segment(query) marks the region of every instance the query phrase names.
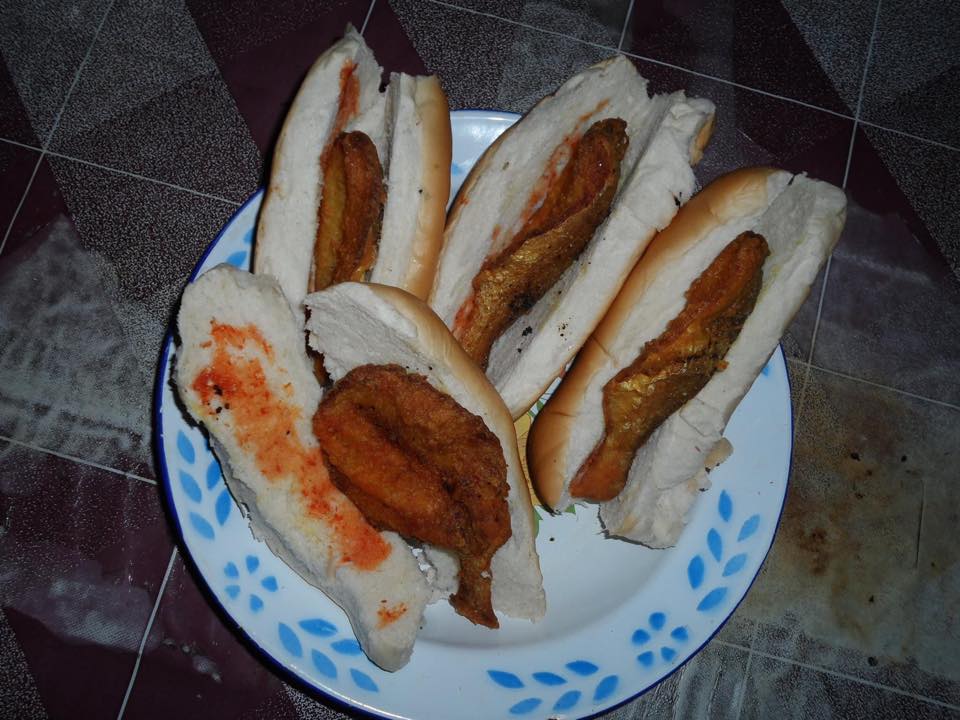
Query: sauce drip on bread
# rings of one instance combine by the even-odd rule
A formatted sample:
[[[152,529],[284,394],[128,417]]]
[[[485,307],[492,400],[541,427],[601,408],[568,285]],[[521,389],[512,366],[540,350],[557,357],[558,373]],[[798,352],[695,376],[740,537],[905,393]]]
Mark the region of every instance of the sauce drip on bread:
[[[195,376],[192,386],[211,421],[224,423],[232,430],[238,444],[249,452],[263,476],[274,482],[289,481],[297,484],[309,515],[332,528],[339,563],[352,565],[360,570],[373,570],[391,553],[391,547],[367,521],[355,506],[332,484],[318,447],[305,445],[295,425],[302,415],[293,397],[293,386],[289,382],[277,390],[268,382],[263,364],[274,362],[274,350],[254,325],[236,326],[212,322],[210,334],[211,338],[204,346],[212,349],[210,363]]]

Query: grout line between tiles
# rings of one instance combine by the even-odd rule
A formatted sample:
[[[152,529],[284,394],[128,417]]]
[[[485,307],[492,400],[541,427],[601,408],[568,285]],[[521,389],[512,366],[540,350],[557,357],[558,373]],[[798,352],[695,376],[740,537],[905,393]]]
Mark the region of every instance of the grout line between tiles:
[[[634,0],[630,0],[625,17],[623,26],[620,35],[617,48],[618,51],[622,51],[623,44],[634,6]]]
[[[53,151],[47,151],[46,155],[78,163],[127,177],[148,182],[202,197],[222,202],[238,208],[241,203],[224,197],[179,185],[155,178],[98,163],[81,158]]]
[[[67,454],[39,446],[10,437],[4,435],[0,435],[0,440],[15,445],[38,452],[50,455],[73,462],[91,467],[125,477],[129,479],[136,480],[153,485],[157,485],[157,481],[153,479],[138,475],[133,473]]]
[[[169,560],[166,570],[139,646],[136,660],[117,718],[119,720],[123,717],[130,695],[136,679],[147,640],[156,616],[177,555],[177,550],[175,546]]]
[[[40,155],[21,198],[0,243],[0,254],[2,254],[11,231],[32,185],[40,165],[44,158],[59,124],[67,104],[91,55],[94,46],[113,6],[115,0],[111,0],[102,17],[96,29],[83,59],[75,72],[73,80],[65,95],[51,128],[40,150]]]
[[[808,365],[810,369],[820,371],[831,375],[899,394],[918,400],[923,401],[951,409],[960,411],[960,405],[920,395],[909,391],[861,378],[845,373],[816,365],[812,363]]]
[[[751,636],[750,646],[748,649],[748,655],[744,670],[743,683],[736,701],[737,708],[736,713],[737,720],[739,720],[742,715],[743,708],[753,655],[753,647],[756,643],[759,626],[759,622],[755,622],[753,632]]]
[[[371,0],[369,7],[361,27],[360,32],[361,35],[364,35],[375,5],[376,5],[376,0]]]
[[[753,649],[752,653],[758,656],[770,659],[835,677],[859,684],[915,699],[919,701],[952,710],[960,710],[959,706],[905,690],[810,663],[795,660],[775,654]],[[716,640],[717,644],[743,649],[747,649],[740,645],[724,641]]]
[[[857,124],[864,125],[888,132],[909,138],[921,142],[956,152],[960,152],[960,147],[954,146],[935,140],[917,135],[911,133],[886,126],[860,118]]]
[[[42,147],[36,146],[26,143],[21,142],[13,139],[8,138],[0,137],[0,142],[39,152],[42,152]]]

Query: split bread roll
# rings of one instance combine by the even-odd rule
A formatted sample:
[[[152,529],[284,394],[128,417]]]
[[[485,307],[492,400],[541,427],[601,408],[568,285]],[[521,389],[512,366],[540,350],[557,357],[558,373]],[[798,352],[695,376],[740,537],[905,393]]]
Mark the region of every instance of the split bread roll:
[[[727,421],[768,360],[837,241],[844,223],[846,207],[844,192],[829,184],[768,167],[737,170],[712,182],[683,207],[668,228],[653,241],[555,393],[535,419],[528,438],[528,461],[537,494],[554,510],[564,510],[572,500],[570,484],[605,433],[603,386],[634,361],[649,342],[661,337],[670,322],[684,310],[688,288],[735,238],[749,230],[765,239],[770,252],[762,266],[762,281],[755,305],[716,371],[696,394],[657,427],[633,457],[624,487],[614,499],[599,503],[600,516],[607,533],[656,548],[669,547],[677,541],[698,491],[709,486],[706,470],[722,461],[732,450],[722,436]]]
[[[309,346],[323,355],[326,370],[335,383],[359,366],[378,365],[400,366],[407,372],[425,377],[428,383],[482,421],[499,441],[506,465],[507,495],[511,533],[509,539],[493,555],[490,567],[493,609],[512,617],[537,620],[545,614],[545,600],[538,557],[536,552],[532,504],[522,470],[512,418],[494,388],[474,362],[468,357],[443,323],[422,301],[398,289],[379,285],[347,282],[307,296]],[[455,589],[456,562],[448,552],[427,547],[426,557],[434,566],[433,582],[448,593]]]
[[[380,91],[382,69],[354,27],[348,26],[344,37],[323,54],[309,70],[286,117],[276,148],[269,183],[259,218],[253,272],[275,276],[292,306],[302,315],[301,303],[309,290],[322,288],[313,285],[315,246],[318,242],[319,210],[324,196],[326,163],[332,155],[331,148],[341,133],[363,132],[375,148],[379,166],[369,172],[377,177],[377,192],[385,186],[385,202],[374,196],[368,222],[375,237],[372,266],[368,252],[355,278],[398,286],[425,299],[431,288],[442,239],[442,231],[450,186],[451,133],[447,100],[436,77],[417,77],[394,73],[385,92]],[[356,222],[356,218],[347,218],[345,223]],[[348,200],[347,215],[352,214]]]
[[[430,300],[431,306],[460,339],[463,313],[475,298],[474,278],[504,251],[533,216],[590,127],[598,121],[618,118],[625,122],[626,149],[619,166],[619,178],[609,211],[578,256],[542,297],[519,299],[526,310],[501,333],[490,348],[486,371],[515,419],[527,411],[570,360],[604,314],[637,259],[656,232],[665,227],[694,190],[695,180],[690,166],[699,160],[712,131],[714,107],[708,100],[688,98],[682,93],[648,96],[647,83],[625,57],[617,56],[584,70],[540,102],[487,149],[468,175],[448,216],[443,248]]]
[[[179,395],[191,416],[207,430],[230,491],[247,514],[253,534],[310,584],[319,588],[345,610],[361,646],[373,662],[386,670],[396,670],[407,663],[431,592],[414,556],[398,534],[375,531],[348,499],[332,485],[310,424],[323,394],[307,357],[301,326],[274,279],[245,273],[228,265],[218,265],[185,288],[177,322],[179,338],[174,376]]]

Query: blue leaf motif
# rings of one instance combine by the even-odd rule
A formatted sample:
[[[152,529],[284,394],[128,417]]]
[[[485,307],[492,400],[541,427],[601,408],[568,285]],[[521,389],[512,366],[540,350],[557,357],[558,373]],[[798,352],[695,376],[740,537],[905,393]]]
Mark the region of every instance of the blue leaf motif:
[[[771,371],[771,367],[769,363],[762,368],[761,372],[763,376],[769,376]]]
[[[519,677],[509,672],[496,670],[487,670],[488,674],[495,683],[505,688],[512,689],[521,688],[525,685]]]
[[[675,640],[679,642],[686,642],[688,639],[688,632],[685,626],[678,626],[671,631],[670,636]]]
[[[249,605],[252,612],[257,613],[262,609],[264,604],[261,598],[255,594],[250,594]]]
[[[759,527],[760,519],[759,515],[755,514],[746,520],[740,530],[737,540],[742,541],[753,535]]]
[[[191,523],[197,532],[203,537],[210,540],[214,539],[214,531],[212,526],[201,516],[194,512],[190,512],[189,517]]]
[[[228,562],[224,568],[224,572],[226,576],[232,578],[236,578],[239,576],[239,572],[236,566],[233,562]]]
[[[732,501],[728,493],[724,489],[720,495],[718,505],[718,511],[724,522],[729,522],[732,515]]]
[[[194,479],[192,475],[182,470],[181,470],[179,474],[181,485],[185,493],[189,499],[196,503],[200,502],[202,498],[202,493],[199,486]]]
[[[240,586],[233,584],[226,586],[225,590],[228,595],[231,599],[236,599],[240,592]]]
[[[302,646],[295,632],[287,625],[282,622],[278,624],[278,633],[281,643],[288,652],[296,657],[302,656]]]
[[[261,586],[269,592],[275,592],[278,588],[278,583],[275,577],[271,575],[272,576],[268,576],[261,581]]]
[[[361,689],[372,692],[378,692],[379,688],[370,676],[357,669],[351,668],[350,673],[351,677],[356,685]]]
[[[664,627],[666,621],[666,617],[664,613],[660,612],[656,612],[651,614],[649,618],[649,622],[652,628],[658,631]]]
[[[732,575],[739,571],[744,567],[747,557],[745,553],[740,553],[731,558],[725,565],[722,575],[725,577]]]
[[[208,467],[206,475],[206,484],[208,489],[211,489],[220,481],[222,476],[220,467],[217,461],[214,459]]]
[[[350,656],[360,655],[362,652],[360,645],[355,639],[343,639],[331,644],[332,649],[338,653]]]
[[[703,581],[705,568],[704,562],[700,556],[696,555],[690,561],[687,571],[689,584],[693,590],[699,588]]]
[[[638,645],[642,645],[650,640],[650,636],[647,632],[642,629],[637,629],[633,634],[631,639],[633,644]]]
[[[255,227],[251,227],[245,234],[243,238],[243,243],[246,245],[252,245],[253,241],[253,236],[255,231]]]
[[[700,602],[697,607],[697,611],[704,612],[714,608],[723,601],[727,593],[727,588],[722,586],[714,589],[707,594]]]
[[[337,629],[335,625],[325,620],[317,618],[303,620],[298,623],[299,627],[305,631],[313,635],[323,637],[328,637],[337,633]]]
[[[217,499],[215,506],[215,512],[217,520],[220,526],[223,526],[228,518],[231,511],[232,504],[232,500],[228,490],[223,489]]]
[[[333,679],[337,678],[337,669],[333,662],[324,654],[317,650],[312,650],[311,657],[314,665],[319,673],[326,677]]]
[[[567,668],[578,675],[583,676],[588,676],[597,672],[599,668],[593,663],[583,660],[576,660],[566,664]]]
[[[226,260],[227,263],[242,269],[248,256],[248,251],[244,250],[233,252]]]
[[[593,698],[595,702],[603,700],[610,696],[615,691],[618,684],[618,675],[609,675],[601,680],[598,684],[594,692]]]
[[[670,647],[665,646],[661,648],[661,657],[667,662],[671,662],[674,658],[676,656],[676,652]]]
[[[259,566],[259,559],[254,555],[247,555],[245,559],[246,566],[248,573],[252,574],[255,573]]]
[[[177,449],[182,458],[187,462],[192,464],[195,459],[195,451],[191,442],[182,431],[178,431],[177,440]]]
[[[652,652],[648,651],[637,656],[637,659],[643,666],[648,667],[652,666],[654,660],[654,656]]]
[[[530,713],[539,706],[543,701],[539,698],[535,698],[531,697],[519,702],[509,708],[510,714],[519,715]]]
[[[533,674],[533,678],[538,682],[545,685],[552,686],[561,685],[567,682],[565,678],[550,672],[537,672]]]
[[[720,562],[722,555],[722,540],[719,534],[715,529],[711,529],[708,533],[707,538],[707,543],[711,554],[717,562]]]
[[[553,711],[565,711],[570,709],[576,705],[581,696],[581,692],[576,690],[572,690],[563,694],[556,702],[553,707]]]

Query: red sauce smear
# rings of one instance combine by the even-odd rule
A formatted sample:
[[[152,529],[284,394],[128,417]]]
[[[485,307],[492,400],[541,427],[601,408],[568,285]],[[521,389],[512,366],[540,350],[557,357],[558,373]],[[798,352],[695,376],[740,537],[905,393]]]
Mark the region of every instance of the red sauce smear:
[[[403,602],[391,607],[386,605],[386,600],[381,600],[381,606],[378,610],[378,627],[383,628],[393,623],[406,613],[407,607]]]
[[[367,523],[359,511],[332,483],[318,446],[306,448],[300,438],[295,423],[301,416],[300,409],[272,393],[259,358],[242,356],[240,352],[248,344],[259,348],[268,361],[273,359],[273,349],[254,325],[240,327],[213,322],[211,329],[213,356],[209,365],[196,376],[192,386],[214,423],[222,411],[228,411],[235,437],[239,445],[252,453],[259,471],[270,481],[293,477],[298,484],[310,515],[333,529],[340,564],[351,564],[362,570],[373,570],[391,553],[391,547],[375,529]],[[283,388],[285,396],[289,396],[291,387],[288,382]]]
[[[320,156],[321,168],[325,168],[328,154],[333,143],[347,125],[358,113],[359,99],[359,80],[355,73],[356,64],[347,60],[341,68],[339,81],[340,89],[337,112],[332,129],[328,136],[328,141]]]

